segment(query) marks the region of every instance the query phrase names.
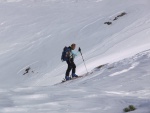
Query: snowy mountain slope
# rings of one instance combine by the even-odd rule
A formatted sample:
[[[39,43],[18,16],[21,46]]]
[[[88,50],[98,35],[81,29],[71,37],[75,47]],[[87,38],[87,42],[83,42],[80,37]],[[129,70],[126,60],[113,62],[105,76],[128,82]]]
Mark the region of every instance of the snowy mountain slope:
[[[118,113],[123,112],[124,108],[130,105],[134,105],[137,109],[134,113],[139,113],[143,112],[145,113],[149,113],[150,101],[150,89],[149,85],[150,73],[149,69],[150,67],[150,51],[145,51],[134,56],[111,64],[108,64],[100,68],[95,68],[92,74],[83,78],[81,78],[61,84],[51,86],[39,87],[14,87],[6,90],[2,89],[0,91],[1,98],[0,99],[0,108],[1,106],[0,112],[3,113],[50,113],[48,112],[57,113],[97,113],[101,112],[103,113],[114,112]]]
[[[89,0],[0,0],[0,113],[101,113],[111,113],[113,112],[118,113],[123,112],[123,109],[129,105],[134,105],[137,109],[134,113],[149,113],[150,101],[150,89],[149,85],[150,71],[149,72],[150,64],[150,13],[149,0]],[[61,62],[60,58],[63,47],[76,42],[77,47],[81,47],[86,63],[88,69],[91,74],[85,77],[59,84],[65,75],[64,74],[67,67],[65,62]],[[80,53],[75,60],[77,67],[77,74],[81,75],[86,73]],[[106,25],[111,22],[113,24]]]
[[[110,1],[112,0],[94,1],[81,0],[75,1],[48,0],[44,2],[40,1],[27,1],[23,0],[19,2],[1,1],[0,6],[0,16],[1,14],[0,23],[0,41],[0,68],[1,66],[0,75],[0,81],[1,87],[5,87],[21,85],[30,86],[39,86],[52,85],[61,81],[64,76],[64,73],[66,69],[66,64],[60,61],[60,57],[63,47],[67,45],[68,47],[71,43],[75,43],[82,48],[83,54],[89,71],[98,65],[117,61],[122,59],[133,55],[139,52],[150,48],[149,27],[150,29],[149,0],[133,0],[131,1],[127,0],[119,1],[121,0]],[[81,74],[85,73],[84,66],[80,55],[76,58],[77,68],[77,74]],[[122,12],[126,12],[127,14],[115,21],[113,21],[114,18],[122,13]],[[107,25],[103,23],[108,21],[112,21],[112,25]],[[29,67],[31,68],[28,73],[24,75]]]

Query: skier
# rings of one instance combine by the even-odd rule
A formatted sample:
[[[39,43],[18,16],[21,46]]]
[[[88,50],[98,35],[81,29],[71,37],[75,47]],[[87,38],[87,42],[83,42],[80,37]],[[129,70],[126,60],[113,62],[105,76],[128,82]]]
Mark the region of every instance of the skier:
[[[68,67],[66,71],[65,78],[67,80],[71,80],[71,77],[69,77],[70,72],[72,69],[72,79],[74,77],[78,77],[78,75],[76,75],[75,71],[76,73],[76,66],[74,62],[74,58],[77,56],[77,52],[76,54],[73,50],[75,50],[76,46],[77,45],[73,43],[72,45],[68,47],[69,50],[67,54],[68,54],[69,57],[67,61],[66,59],[66,63],[68,64]],[[78,51],[81,51],[80,47]]]

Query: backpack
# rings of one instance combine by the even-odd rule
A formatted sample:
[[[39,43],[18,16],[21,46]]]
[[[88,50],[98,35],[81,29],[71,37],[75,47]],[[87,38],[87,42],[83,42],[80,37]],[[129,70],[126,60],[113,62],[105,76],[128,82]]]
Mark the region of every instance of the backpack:
[[[62,53],[61,59],[62,61],[66,61],[69,60],[70,56],[70,50],[71,52],[70,48],[65,46]]]

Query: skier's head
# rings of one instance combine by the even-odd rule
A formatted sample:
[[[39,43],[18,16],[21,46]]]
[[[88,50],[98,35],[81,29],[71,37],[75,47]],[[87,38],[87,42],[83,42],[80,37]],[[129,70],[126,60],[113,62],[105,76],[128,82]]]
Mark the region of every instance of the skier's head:
[[[76,47],[76,44],[73,43],[71,46],[71,48],[73,51]]]

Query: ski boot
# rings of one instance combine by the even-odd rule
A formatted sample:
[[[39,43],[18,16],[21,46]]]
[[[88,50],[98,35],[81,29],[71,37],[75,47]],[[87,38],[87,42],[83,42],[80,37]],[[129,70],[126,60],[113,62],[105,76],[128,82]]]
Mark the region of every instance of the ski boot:
[[[77,76],[74,72],[72,75],[72,78],[77,78],[78,76],[78,74]]]
[[[65,76],[65,79],[66,81],[71,80],[71,77],[67,76]]]

